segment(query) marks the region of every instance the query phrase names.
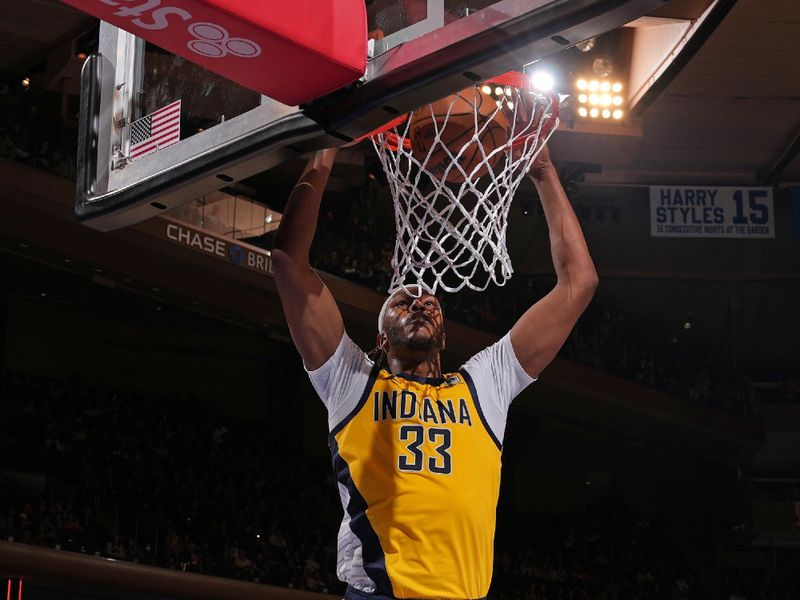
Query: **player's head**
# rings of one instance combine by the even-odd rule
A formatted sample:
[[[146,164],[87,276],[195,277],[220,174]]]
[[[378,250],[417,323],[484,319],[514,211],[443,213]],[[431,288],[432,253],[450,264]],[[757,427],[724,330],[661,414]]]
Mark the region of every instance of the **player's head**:
[[[400,288],[390,292],[380,311],[378,318],[378,346],[386,351],[390,347],[402,346],[410,350],[438,352],[445,348],[445,337],[443,311],[437,298],[429,288],[416,285],[410,285],[405,288]]]

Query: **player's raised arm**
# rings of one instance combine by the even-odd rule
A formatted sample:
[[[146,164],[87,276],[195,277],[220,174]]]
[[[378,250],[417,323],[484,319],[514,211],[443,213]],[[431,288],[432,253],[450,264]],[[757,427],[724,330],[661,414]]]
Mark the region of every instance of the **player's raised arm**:
[[[274,275],[283,308],[293,340],[307,368],[313,370],[320,367],[332,356],[344,333],[343,320],[333,297],[330,292],[310,266],[309,255],[311,245],[316,229],[321,199],[336,155],[335,148],[314,153],[289,197],[276,238],[272,254]]]
[[[552,257],[557,276],[557,282],[553,290],[527,310],[511,329],[511,340],[516,356],[525,370],[536,378],[558,353],[578,319],[590,302],[598,283],[598,277],[578,220],[561,185],[546,146],[534,162],[529,175],[538,190],[548,227]]]

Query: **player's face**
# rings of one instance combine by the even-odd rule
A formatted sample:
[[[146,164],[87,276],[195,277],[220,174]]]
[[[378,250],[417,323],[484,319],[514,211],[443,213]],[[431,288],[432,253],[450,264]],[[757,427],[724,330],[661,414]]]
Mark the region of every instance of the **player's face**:
[[[386,339],[390,346],[403,345],[413,350],[442,350],[444,346],[444,325],[442,311],[438,300],[435,296],[423,293],[419,298],[410,295],[403,291],[398,291],[390,300],[384,319],[384,330]]]

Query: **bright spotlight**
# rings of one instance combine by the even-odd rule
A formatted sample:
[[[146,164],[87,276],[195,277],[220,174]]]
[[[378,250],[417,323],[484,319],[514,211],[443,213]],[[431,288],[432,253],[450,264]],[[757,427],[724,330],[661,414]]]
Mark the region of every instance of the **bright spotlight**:
[[[617,93],[621,92],[622,88],[622,83],[618,82],[615,82],[612,86],[612,92]]]
[[[589,90],[592,91],[597,91],[599,87],[599,82],[596,80],[591,80],[588,85]]]
[[[595,105],[599,104],[599,96],[596,94],[591,94],[589,97],[589,102],[591,105]]]
[[[504,91],[503,87],[499,86],[496,86],[494,92],[495,90],[495,94],[497,97],[501,97],[504,95]]]
[[[611,111],[608,109],[604,109],[602,112],[602,117],[606,119],[610,118],[611,116]]]
[[[531,81],[534,88],[539,91],[546,92],[552,91],[555,85],[555,81],[552,75],[545,71],[540,70],[534,72],[531,77]]]
[[[599,114],[599,109],[597,108],[592,108],[589,112],[590,116],[593,118],[597,118],[597,117]]]
[[[623,98],[620,96],[614,96],[613,101],[613,105],[616,106],[621,106],[623,102]]]
[[[583,104],[586,104],[588,100],[588,98],[586,94],[580,94],[578,97],[579,102]]]
[[[600,104],[604,106],[610,106],[612,102],[611,96],[608,94],[603,94],[601,98]]]
[[[588,111],[586,107],[581,106],[581,107],[578,108],[578,112],[579,116],[583,117],[587,117],[588,115]]]
[[[587,82],[583,79],[579,79],[576,83],[576,87],[577,89],[582,91],[586,90],[588,86]]]
[[[613,118],[617,120],[618,120],[622,119],[623,115],[623,111],[620,109],[618,109],[613,112]]]
[[[607,92],[611,90],[611,85],[609,81],[604,81],[600,84],[600,88],[602,92]]]
[[[485,94],[490,95],[492,91],[492,89],[489,85],[485,84],[484,84],[481,89],[481,91]]]

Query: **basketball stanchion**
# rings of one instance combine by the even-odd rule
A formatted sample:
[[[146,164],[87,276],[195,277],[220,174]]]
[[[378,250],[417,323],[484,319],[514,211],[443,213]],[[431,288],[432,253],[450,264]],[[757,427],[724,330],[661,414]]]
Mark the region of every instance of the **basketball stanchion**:
[[[514,272],[505,244],[509,210],[515,193],[537,155],[558,125],[559,99],[533,91],[524,74],[511,72],[418,109],[370,135],[388,180],[395,208],[396,241],[392,263],[394,272],[390,289],[419,285],[438,291],[454,292],[466,287],[480,292],[491,284],[504,285]]]

